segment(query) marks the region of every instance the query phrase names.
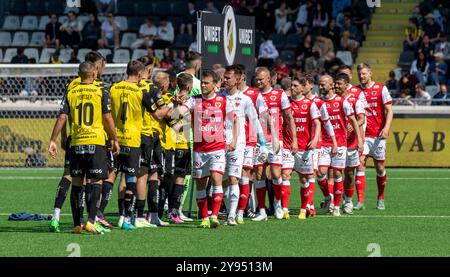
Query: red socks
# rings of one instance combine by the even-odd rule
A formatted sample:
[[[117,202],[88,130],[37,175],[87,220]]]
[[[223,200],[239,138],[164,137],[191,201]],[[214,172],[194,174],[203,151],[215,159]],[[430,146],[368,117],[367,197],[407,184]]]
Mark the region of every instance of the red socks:
[[[339,207],[341,202],[343,191],[344,189],[343,178],[341,177],[334,179],[334,205],[337,207]]]
[[[208,218],[208,208],[206,196],[206,191],[204,190],[198,190],[197,193],[197,197],[196,197],[198,208],[202,219],[203,218]]]
[[[386,175],[386,171],[384,171],[382,175],[383,176],[377,176],[378,195],[378,199],[381,200],[385,199],[384,198],[384,194],[387,177]]]

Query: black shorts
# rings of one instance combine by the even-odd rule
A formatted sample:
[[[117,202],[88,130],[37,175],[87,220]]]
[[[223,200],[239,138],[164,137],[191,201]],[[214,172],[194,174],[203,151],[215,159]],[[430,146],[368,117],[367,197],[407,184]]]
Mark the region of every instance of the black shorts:
[[[70,171],[72,177],[79,177],[91,179],[106,179],[108,176],[107,155],[107,151],[105,146],[93,145],[82,145],[80,146],[72,146],[70,156]]]
[[[141,160],[141,167],[148,167],[149,173],[153,173],[158,172],[161,176],[163,172],[163,155],[159,135],[156,131],[152,137],[141,135],[141,151],[142,155]]]
[[[191,152],[188,150],[176,150],[175,153],[175,171],[174,171],[176,175],[190,175],[191,173]]]
[[[121,146],[120,149],[120,153],[117,158],[117,164],[116,171],[119,171],[127,174],[133,176],[137,176],[139,173],[140,163],[141,149],[136,147],[131,147]]]
[[[70,169],[70,163],[71,145],[71,136],[68,136],[66,141],[65,148],[64,166],[65,169]]]

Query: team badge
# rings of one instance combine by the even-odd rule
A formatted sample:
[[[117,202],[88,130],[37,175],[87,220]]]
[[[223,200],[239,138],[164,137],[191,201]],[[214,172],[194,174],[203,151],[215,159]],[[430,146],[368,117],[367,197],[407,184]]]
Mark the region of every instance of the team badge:
[[[270,100],[273,101],[274,101],[278,98],[275,96],[270,96]]]

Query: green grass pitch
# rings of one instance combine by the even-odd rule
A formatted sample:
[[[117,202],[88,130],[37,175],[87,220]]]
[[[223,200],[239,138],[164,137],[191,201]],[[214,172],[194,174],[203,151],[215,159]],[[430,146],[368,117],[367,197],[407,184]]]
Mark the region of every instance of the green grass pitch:
[[[289,221],[271,218],[266,222],[250,222],[236,227],[220,226],[220,228],[207,230],[195,228],[198,223],[126,232],[118,229],[102,236],[71,234],[72,222],[68,197],[62,211],[61,226],[62,232],[57,234],[48,232],[48,221],[22,222],[12,222],[7,220],[9,213],[26,211],[34,213],[51,214],[56,186],[61,175],[61,169],[0,169],[0,256],[52,256],[63,257],[71,254],[67,249],[69,244],[74,243],[80,244],[80,256],[176,256],[181,257],[204,256],[227,256],[236,257],[255,256],[259,257],[274,256],[353,256],[366,257],[372,254],[374,248],[370,244],[379,244],[380,256],[450,256],[450,218],[448,197],[450,193],[450,170],[428,169],[388,169],[388,182],[386,190],[386,211],[376,211],[376,187],[374,170],[370,169],[367,174],[366,211],[355,211],[355,215],[336,218],[328,216],[319,216],[300,222],[294,214]],[[291,209],[297,214],[299,206],[299,186],[296,177],[292,184]],[[108,217],[114,224],[118,218],[113,214],[117,211],[116,190],[114,196],[107,209]],[[321,199],[321,191],[316,189],[316,207]]]

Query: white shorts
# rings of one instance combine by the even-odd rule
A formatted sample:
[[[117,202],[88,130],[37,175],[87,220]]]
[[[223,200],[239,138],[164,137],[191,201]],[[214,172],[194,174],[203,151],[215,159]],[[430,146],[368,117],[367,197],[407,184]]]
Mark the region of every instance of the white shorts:
[[[295,165],[295,159],[290,149],[283,149],[282,158],[282,170],[293,170]]]
[[[386,139],[383,139],[379,137],[375,137],[377,138],[365,138],[364,149],[363,155],[367,157],[367,155],[372,157],[376,160],[379,161],[383,161],[385,160],[386,150]]]
[[[319,165],[319,158],[321,153],[321,149],[314,149],[313,152],[313,159],[314,171],[318,171]]]
[[[195,179],[200,179],[211,176],[211,172],[215,172],[219,173],[223,175],[225,171],[225,160],[226,162],[225,154],[225,150],[220,150],[212,152],[193,152],[193,164],[192,177]]]
[[[314,154],[317,153],[316,149],[314,150],[300,151],[296,153],[295,158],[295,163],[294,170],[303,175],[310,175],[314,174],[315,165],[314,160]]]
[[[346,168],[354,168],[359,166],[360,164],[360,158],[359,151],[356,149],[352,150],[348,150],[347,152],[346,163]]]
[[[338,151],[336,155],[332,156],[331,155],[331,151],[332,147],[322,147],[321,152],[321,154],[319,158],[319,167],[330,167],[334,169],[341,170],[345,170],[347,151],[347,147],[338,147]]]
[[[255,161],[255,148],[257,147],[249,146],[245,146],[244,153],[243,168],[248,169],[253,169],[253,168]]]
[[[243,145],[238,145],[236,149],[234,151],[228,152],[226,154],[226,162],[225,173],[223,177],[224,180],[228,179],[229,175],[240,179],[242,175],[242,171],[244,158],[244,152],[245,146]]]
[[[269,152],[268,159],[263,163],[262,164],[259,158],[259,147],[255,147],[255,162],[254,167],[260,167],[268,164],[272,166],[280,166],[280,168],[283,164],[282,156],[283,150],[283,145],[281,141],[280,144],[280,149],[278,153],[279,154],[275,154],[273,150],[272,144],[267,144],[266,146]]]

